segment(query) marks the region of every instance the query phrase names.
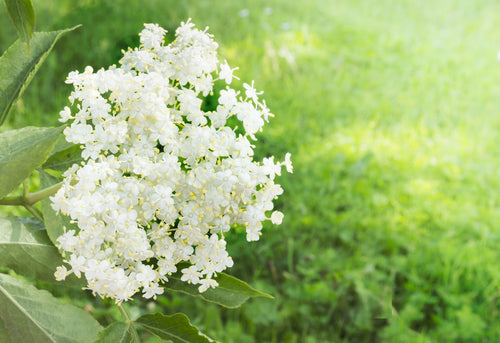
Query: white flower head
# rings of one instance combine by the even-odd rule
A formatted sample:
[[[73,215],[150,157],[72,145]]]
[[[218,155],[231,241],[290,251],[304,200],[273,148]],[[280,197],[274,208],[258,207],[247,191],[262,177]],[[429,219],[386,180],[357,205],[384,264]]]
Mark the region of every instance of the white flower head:
[[[276,163],[272,156],[260,162],[253,160],[253,140],[271,115],[252,84],[244,84],[246,98],[238,97],[239,92],[228,87],[220,92],[214,109],[205,110],[202,97],[214,93],[213,85],[216,80],[223,80],[229,85],[235,77],[227,62],[220,63],[217,57],[217,44],[206,30],[198,30],[189,20],[176,30],[176,39],[170,44],[164,44],[165,30],[155,24],[147,24],[140,34],[141,46],[125,51],[119,66],[95,71],[88,66],[83,73],[71,72],[66,81],[75,88],[70,96],[73,111],[67,106],[60,112],[61,120],[69,123],[64,132],[67,140],[82,146],[83,164],[73,166],[63,174],[66,179],[57,194],[51,198],[53,209],[68,216],[79,228],[66,230],[58,239],[58,246],[68,258],[64,261],[72,268],[58,267],[54,275],[58,281],[72,273],[85,277],[91,291],[103,297],[112,297],[119,302],[126,301],[140,291],[145,298],[153,298],[164,292],[162,285],[172,273],[178,273],[182,281],[198,285],[200,293],[217,286],[216,275],[233,265],[223,235],[236,225],[245,225],[249,242],[261,237],[262,222],[269,219],[276,224],[281,223],[284,214],[273,210],[273,200],[284,191],[274,180],[284,166],[291,173],[290,154],[285,155],[285,161]],[[240,135],[228,124],[231,116],[243,123],[244,133]]]

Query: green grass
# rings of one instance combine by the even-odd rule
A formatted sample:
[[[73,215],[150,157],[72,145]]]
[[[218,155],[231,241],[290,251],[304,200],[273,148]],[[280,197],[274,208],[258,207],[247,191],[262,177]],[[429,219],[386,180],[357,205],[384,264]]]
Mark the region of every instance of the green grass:
[[[500,284],[500,188],[499,179],[500,151],[498,140],[500,129],[500,62],[495,58],[500,47],[500,5],[497,1],[439,0],[431,2],[350,0],[328,1],[186,1],[179,5],[172,1],[81,1],[75,10],[72,1],[34,1],[40,30],[58,29],[82,23],[84,27],[62,39],[11,115],[6,125],[11,129],[28,125],[54,125],[71,89],[62,82],[69,71],[90,65],[101,68],[117,62],[121,49],[136,43],[143,22],[157,22],[171,30],[190,16],[199,27],[209,26],[220,46],[221,57],[241,69],[236,73],[244,82],[254,80],[276,117],[266,126],[257,143],[257,156],[275,155],[281,159],[287,151],[292,152],[295,172],[280,179],[286,192],[276,204],[286,215],[281,227],[266,226],[262,240],[248,245],[241,233],[234,232],[230,248],[236,264],[229,272],[275,295],[275,300],[253,300],[238,310],[225,310],[172,293],[159,300],[163,312],[185,311],[200,328],[225,342],[492,342],[500,340],[499,308]],[[0,32],[0,50],[4,51],[14,38],[10,22],[4,20]],[[246,7],[249,14],[243,18],[238,13]],[[2,7],[0,17],[6,18]]]

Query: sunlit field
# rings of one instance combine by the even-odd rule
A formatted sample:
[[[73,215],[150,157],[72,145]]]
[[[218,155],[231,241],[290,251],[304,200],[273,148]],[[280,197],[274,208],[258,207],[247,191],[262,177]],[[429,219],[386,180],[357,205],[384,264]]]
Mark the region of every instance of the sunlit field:
[[[285,191],[275,206],[286,215],[280,227],[268,223],[259,242],[247,244],[244,231],[233,231],[226,240],[236,265],[225,271],[274,296],[274,300],[259,298],[250,300],[239,309],[231,310],[177,293],[167,293],[154,302],[137,299],[127,304],[131,313],[138,316],[145,311],[185,312],[202,331],[224,342],[244,343],[257,342],[500,342],[500,61],[496,58],[500,47],[500,4],[496,1],[445,0],[427,1],[314,0],[302,1],[124,1],[33,1],[37,16],[37,30],[46,31],[83,25],[60,40],[10,115],[1,131],[30,125],[57,126],[59,113],[66,104],[71,88],[63,82],[69,72],[90,65],[96,69],[118,63],[122,49],[139,44],[137,35],[145,23],[157,23],[169,30],[170,39],[179,23],[190,18],[199,27],[208,26],[218,43],[221,57],[237,67],[237,88],[253,79],[274,116],[257,137],[257,159],[274,154],[279,161],[291,151],[295,171],[277,179]],[[107,302],[81,291],[40,283],[42,287],[93,313],[104,326],[121,315]],[[4,9],[0,5],[0,52],[4,52],[17,37]],[[18,209],[0,208],[0,215],[25,213]]]

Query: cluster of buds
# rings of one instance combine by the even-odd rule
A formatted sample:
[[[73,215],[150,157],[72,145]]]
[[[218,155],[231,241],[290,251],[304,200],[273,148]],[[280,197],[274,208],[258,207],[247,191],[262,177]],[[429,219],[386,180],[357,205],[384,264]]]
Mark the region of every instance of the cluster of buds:
[[[226,249],[224,234],[237,224],[245,227],[248,241],[258,240],[265,219],[280,225],[284,214],[273,210],[273,200],[284,191],[274,180],[284,167],[292,173],[290,154],[286,154],[284,162],[275,162],[273,156],[258,162],[253,160],[253,140],[271,114],[252,84],[244,84],[243,94],[229,87],[235,77],[227,62],[220,63],[217,58],[217,44],[209,33],[196,29],[190,21],[177,28],[175,40],[166,46],[164,42],[165,29],[148,23],[140,34],[141,47],[125,51],[119,66],[95,71],[88,66],[83,73],[71,72],[66,82],[75,86],[70,98],[72,109],[66,107],[61,113],[61,122],[70,122],[64,132],[67,140],[82,146],[83,163],[73,166],[64,173],[64,184],[51,200],[54,210],[69,216],[79,230],[68,230],[57,240],[70,268],[59,266],[55,274],[59,281],[72,273],[79,277],[84,273],[90,290],[103,297],[111,297],[122,303],[141,290],[144,297],[150,298],[163,293],[162,283],[177,270],[179,262],[189,262],[188,266],[180,270],[183,281],[198,285],[200,293],[217,285],[215,275],[232,266],[233,262]],[[221,84],[216,110],[203,111],[203,97],[213,93],[216,82]],[[244,132],[239,134],[230,122],[242,126]]]

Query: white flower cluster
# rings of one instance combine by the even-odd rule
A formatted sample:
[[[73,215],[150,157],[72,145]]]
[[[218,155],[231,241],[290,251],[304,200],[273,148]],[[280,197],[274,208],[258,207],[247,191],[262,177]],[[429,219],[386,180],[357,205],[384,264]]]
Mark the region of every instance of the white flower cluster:
[[[175,41],[168,45],[164,44],[165,29],[148,23],[140,34],[141,47],[125,51],[119,67],[114,66],[95,72],[88,66],[83,73],[71,72],[66,82],[75,86],[70,98],[74,111],[67,107],[61,112],[61,122],[72,121],[64,132],[68,141],[82,145],[84,162],[67,170],[63,186],[52,199],[54,210],[67,214],[80,230],[68,230],[57,240],[71,269],[60,265],[55,274],[60,281],[72,272],[79,277],[84,273],[90,290],[102,296],[115,298],[119,302],[127,300],[141,290],[146,299],[164,293],[160,283],[168,281],[168,276],[177,271],[179,261],[186,261],[189,265],[181,270],[183,281],[199,285],[200,292],[217,285],[214,276],[234,264],[226,249],[224,233],[237,224],[245,226],[248,241],[258,240],[264,219],[281,224],[283,214],[273,210],[273,200],[282,193],[282,188],[273,181],[284,166],[292,173],[290,154],[286,154],[285,161],[276,163],[271,156],[260,163],[254,161],[251,141],[271,115],[264,102],[259,102],[258,94],[253,85],[244,84],[244,96],[228,86],[235,77],[227,62],[219,63],[216,52],[217,44],[207,32],[198,30],[189,20],[177,29]],[[226,88],[220,91],[216,111],[202,110],[203,97],[212,93],[215,82],[225,83]],[[240,134],[226,123],[231,116],[233,122],[242,124],[246,134]]]

